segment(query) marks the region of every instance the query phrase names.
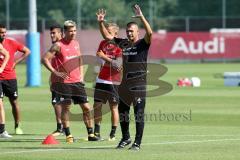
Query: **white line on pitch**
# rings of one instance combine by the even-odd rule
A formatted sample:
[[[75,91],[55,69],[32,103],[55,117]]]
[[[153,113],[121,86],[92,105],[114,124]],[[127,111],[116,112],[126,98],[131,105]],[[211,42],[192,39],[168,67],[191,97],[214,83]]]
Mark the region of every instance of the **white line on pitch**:
[[[189,137],[193,136],[191,137],[231,137],[234,136],[232,137],[240,136],[240,135],[210,135],[212,134],[206,135],[186,135],[188,134],[184,135],[185,134],[181,135],[169,135],[165,134],[167,135],[163,135],[159,134],[161,135],[147,135],[143,137],[179,137],[177,136],[181,137],[185,137],[184,136]]]
[[[192,134],[187,134],[183,135],[185,134],[179,135],[170,135],[164,134],[161,134],[157,135],[145,135],[143,136],[147,138],[150,137],[148,138],[153,137],[185,137],[183,136],[190,137],[237,137],[239,136],[240,138],[240,135],[237,134],[233,135],[235,134],[229,135],[231,134],[227,135],[216,135],[212,134],[214,135],[208,134],[210,135],[205,134],[201,135],[201,134],[196,135]],[[26,140],[42,140],[45,138],[43,137],[34,137],[36,138],[23,139],[23,141]],[[9,141],[14,140],[12,141],[16,140],[20,140],[21,142],[21,138],[15,138],[15,137],[11,139],[1,139],[1,141]],[[83,138],[85,137],[74,137],[77,139],[83,140],[87,137]],[[56,139],[61,140],[65,140],[64,136],[62,139],[61,137]]]
[[[26,150],[20,151],[6,152],[0,153],[0,155],[7,154],[13,154],[28,153],[39,152],[54,151],[65,150],[63,149],[36,149],[34,150]]]
[[[240,139],[217,139],[213,140],[209,139],[211,140],[199,140],[185,141],[172,141],[166,142],[152,143],[146,143],[142,145],[158,145],[173,144],[182,144],[195,143],[199,143],[214,142],[229,141],[240,141]]]
[[[113,148],[116,146],[114,145],[106,145],[104,146],[87,147],[83,147],[72,149],[60,149],[62,148],[56,149],[36,149],[34,150],[20,151],[6,152],[0,153],[0,155],[7,154],[13,154],[28,153],[41,152],[56,151],[60,151],[67,150],[65,151],[80,149],[91,149],[108,148]],[[215,142],[228,141],[240,141],[240,139],[210,139],[208,140],[201,140],[197,141],[199,140],[189,141],[171,141],[167,142],[151,143],[144,143],[143,146],[154,145],[159,145],[176,144],[182,144],[199,143]]]

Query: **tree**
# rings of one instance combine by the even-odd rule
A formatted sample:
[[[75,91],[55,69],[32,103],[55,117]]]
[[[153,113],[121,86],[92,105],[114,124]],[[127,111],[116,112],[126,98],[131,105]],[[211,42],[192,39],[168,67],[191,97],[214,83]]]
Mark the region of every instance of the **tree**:
[[[86,0],[82,0],[82,15],[83,19],[87,19],[90,20],[90,23],[86,23],[86,25],[89,25],[84,27],[96,26],[97,25],[96,20],[96,13],[99,8],[103,8],[107,10],[107,15],[106,17],[107,21],[117,22],[120,26],[125,26],[125,22],[129,20],[127,19],[130,19],[129,13],[131,9],[127,8],[124,2],[120,0],[112,0],[104,1]],[[120,21],[124,19],[124,23],[123,21]]]
[[[222,12],[222,0],[143,0],[81,0],[81,12],[82,28],[93,28],[97,27],[96,19],[95,14],[98,8],[105,8],[107,11],[107,20],[116,22],[121,26],[119,27],[124,27],[127,22],[133,20],[131,19],[132,11],[131,6],[136,3],[140,5],[144,14],[149,21],[153,23],[152,27],[156,30],[160,28],[164,28],[168,29],[177,25],[176,30],[181,29],[184,19],[179,19],[188,16],[192,17],[207,16],[213,16],[221,18]],[[37,11],[38,19],[44,19],[50,24],[55,22],[56,23],[62,24],[64,20],[71,19],[77,21],[77,10],[78,0],[37,0]],[[11,26],[17,26],[14,28],[19,28],[22,24],[26,29],[28,22],[28,0],[10,0],[10,20],[15,23],[11,23]],[[226,15],[231,17],[236,16],[240,16],[240,11],[238,7],[240,4],[240,0],[226,0]],[[0,3],[0,20],[2,23],[5,22],[6,16],[5,10],[5,0],[0,0],[0,1],[4,3]],[[237,19],[233,19],[235,20],[228,21],[228,23],[236,23]]]

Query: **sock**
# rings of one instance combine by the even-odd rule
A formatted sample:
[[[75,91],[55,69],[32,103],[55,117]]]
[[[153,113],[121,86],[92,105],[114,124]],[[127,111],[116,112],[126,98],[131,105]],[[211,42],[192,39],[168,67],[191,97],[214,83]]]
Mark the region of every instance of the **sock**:
[[[71,134],[70,131],[69,127],[65,128],[64,127],[65,135],[68,136]]]
[[[94,134],[100,134],[100,124],[95,124],[94,130]]]
[[[87,127],[87,129],[88,135],[93,134],[93,128],[91,127]]]
[[[57,130],[60,131],[62,130],[62,124],[61,123],[57,123]]]
[[[111,132],[110,133],[110,137],[114,137],[115,135],[116,130],[117,126],[112,126]]]
[[[19,124],[20,123],[15,123],[15,129],[18,128]]]
[[[4,132],[5,130],[5,124],[0,124],[0,134]]]

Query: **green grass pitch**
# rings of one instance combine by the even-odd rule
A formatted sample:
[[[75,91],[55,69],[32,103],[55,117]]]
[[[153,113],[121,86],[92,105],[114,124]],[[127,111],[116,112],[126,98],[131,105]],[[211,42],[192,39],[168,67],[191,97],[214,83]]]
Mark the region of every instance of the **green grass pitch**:
[[[120,128],[117,129],[117,136],[118,140],[113,142],[106,141],[96,142],[88,142],[84,140],[87,135],[85,127],[82,121],[71,121],[71,132],[78,142],[71,144],[66,144],[64,135],[56,138],[60,141],[59,145],[46,146],[41,144],[42,140],[50,133],[54,130],[56,126],[53,109],[50,102],[51,97],[48,84],[49,74],[44,67],[42,69],[42,87],[28,88],[24,86],[26,82],[26,74],[25,65],[21,65],[17,66],[17,70],[19,86],[19,102],[21,107],[22,121],[22,127],[24,131],[25,135],[14,135],[13,118],[11,114],[11,108],[6,97],[4,100],[6,115],[6,128],[9,133],[13,134],[13,139],[0,139],[0,159],[3,160],[65,160],[72,159],[77,160],[81,159],[88,160],[92,159],[97,160],[121,160],[125,159],[138,160],[235,160],[240,157],[240,87],[225,87],[223,79],[214,75],[221,74],[225,71],[239,71],[239,64],[235,63],[231,64],[217,63],[212,64],[165,64],[168,69],[167,73],[160,78],[170,83],[173,85],[173,90],[167,94],[161,96],[148,98],[146,108],[147,119],[141,148],[140,152],[133,152],[126,149],[120,150],[114,149],[120,138]],[[200,77],[202,84],[200,88],[180,88],[175,85],[178,77],[191,77],[193,76]],[[104,114],[101,132],[103,138],[107,138],[110,130],[110,114]],[[133,140],[135,133],[135,128],[134,121],[131,121],[131,135]],[[80,106],[73,106],[71,112],[74,113],[81,113]],[[92,98],[89,104],[93,104]]]

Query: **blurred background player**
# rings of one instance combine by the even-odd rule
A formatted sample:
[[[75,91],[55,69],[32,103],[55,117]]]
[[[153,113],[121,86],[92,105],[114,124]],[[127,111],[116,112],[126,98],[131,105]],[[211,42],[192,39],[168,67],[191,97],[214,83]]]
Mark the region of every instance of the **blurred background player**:
[[[57,129],[51,134],[54,136],[58,136],[62,134],[63,134],[63,128],[61,118],[61,114],[62,108],[61,110],[61,105],[57,104],[56,97],[57,99],[56,95],[58,95],[53,91],[55,90],[51,90],[52,94],[52,103],[55,113],[56,120],[57,124]],[[52,43],[53,44],[61,40],[63,35],[62,27],[59,25],[52,25],[50,28],[50,35]],[[51,61],[51,63],[53,67],[56,66],[56,62],[57,63],[55,58],[53,57]]]
[[[5,131],[5,113],[3,103],[3,93],[2,82],[0,79],[0,138],[11,138],[12,136],[7,133],[9,132]],[[9,55],[8,51],[7,50],[3,48],[2,44],[0,42],[0,65],[1,63],[0,68],[0,73],[2,73],[8,61],[10,56]],[[0,33],[1,35],[1,31]]]
[[[89,105],[83,82],[83,78],[84,74],[83,70],[83,66],[79,43],[75,40],[77,31],[76,28],[76,22],[69,20],[64,22],[64,37],[59,41],[53,44],[49,51],[45,55],[43,58],[43,62],[49,71],[52,73],[51,78],[51,89],[57,93],[56,98],[56,103],[60,104],[62,108],[61,120],[62,120],[63,127],[66,137],[66,142],[73,143],[74,139],[70,132],[69,123],[69,117],[70,107],[72,100],[76,104],[80,105],[83,111],[83,115],[85,124],[87,128],[88,134],[88,141],[94,141],[99,140],[94,136],[92,124],[93,120],[90,113],[91,109],[90,105]],[[52,66],[51,60],[55,55],[55,61],[57,62],[56,66]]]
[[[14,118],[15,124],[15,134],[23,134],[23,132],[21,128],[20,127],[20,108],[17,100],[18,96],[18,92],[17,79],[15,70],[15,66],[23,60],[30,54],[30,50],[27,47],[20,43],[12,39],[6,38],[6,34],[7,30],[5,26],[6,25],[0,24],[0,42],[7,51],[9,52],[10,58],[5,68],[1,74],[0,72],[0,79],[2,84],[3,94],[9,98],[9,101],[12,107],[12,113]],[[22,53],[23,53],[19,58],[15,59],[15,53],[18,52],[18,51]]]
[[[122,49],[117,46],[114,42],[115,41],[102,40],[104,41],[101,41],[97,52],[97,56],[101,58],[104,62],[103,62],[98,76],[96,82],[95,90],[94,95],[94,116],[95,124],[94,133],[101,141],[100,132],[100,124],[102,120],[102,104],[106,104],[108,100],[109,104],[111,112],[111,121],[112,125],[110,134],[109,135],[109,141],[114,141],[115,139],[115,134],[119,120],[118,107],[119,100],[118,91],[118,86],[121,82],[121,78],[122,56]],[[112,36],[117,37],[119,29],[119,27],[114,23],[108,23],[106,27],[108,31]]]
[[[123,39],[117,38],[109,34],[104,24],[104,18],[107,12],[103,10],[99,10],[97,17],[99,22],[100,30],[104,38],[110,40],[114,40],[123,50],[123,77],[122,82],[119,88],[119,93],[120,99],[119,108],[120,122],[122,134],[122,138],[117,147],[119,149],[124,148],[131,143],[131,140],[129,130],[129,120],[130,118],[129,113],[131,104],[133,103],[135,120],[136,124],[136,133],[134,142],[129,149],[134,150],[139,150],[140,148],[144,127],[144,112],[146,100],[146,86],[147,64],[147,60],[148,52],[151,42],[152,30],[149,24],[143,15],[141,10],[138,5],[134,5],[133,8],[135,14],[134,18],[139,18],[143,24],[146,33],[143,39],[139,39],[139,30],[138,26],[136,22],[128,22],[126,29],[126,34],[128,39]],[[135,63],[134,67],[129,67],[130,65]],[[131,84],[131,86],[128,85]]]

